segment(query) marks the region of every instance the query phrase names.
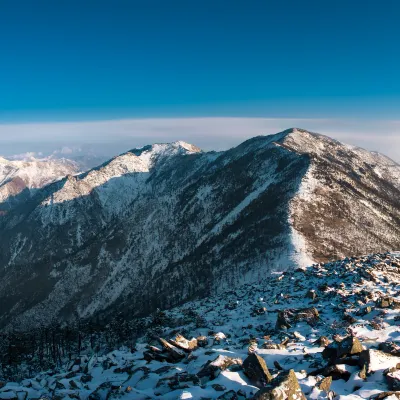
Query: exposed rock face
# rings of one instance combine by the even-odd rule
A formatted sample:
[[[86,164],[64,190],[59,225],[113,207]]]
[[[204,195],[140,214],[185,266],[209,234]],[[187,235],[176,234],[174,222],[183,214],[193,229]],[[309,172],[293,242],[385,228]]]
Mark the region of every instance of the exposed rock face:
[[[149,146],[127,152],[84,174],[69,177],[38,190],[30,200],[13,209],[0,219],[0,300],[3,306],[0,310],[0,326],[11,325],[21,328],[48,323],[51,319],[70,320],[77,314],[81,317],[98,315],[106,317],[116,309],[122,309],[131,315],[147,315],[158,307],[165,309],[190,299],[218,293],[246,282],[254,282],[272,270],[302,266],[331,257],[336,253],[345,255],[400,247],[400,166],[381,156],[350,147],[325,137],[295,128],[275,135],[253,138],[233,149],[219,153],[204,153],[194,146],[182,142]]]

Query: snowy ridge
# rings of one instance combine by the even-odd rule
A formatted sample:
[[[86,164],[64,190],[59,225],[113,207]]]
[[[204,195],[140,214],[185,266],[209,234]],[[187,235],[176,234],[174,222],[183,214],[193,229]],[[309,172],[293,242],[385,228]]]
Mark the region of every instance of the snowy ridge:
[[[145,316],[159,308],[169,308],[188,300],[217,294],[245,283],[253,283],[273,271],[282,271],[344,256],[400,249],[400,192],[398,179],[400,167],[381,156],[352,148],[328,137],[294,128],[274,135],[255,137],[228,151],[207,153],[187,143],[156,144],[130,150],[85,173],[72,175],[35,192],[35,196],[0,218],[0,300],[5,306],[0,312],[0,326],[27,328],[32,325],[43,324],[54,318],[68,322],[79,316],[85,319],[97,315],[105,319],[118,308],[137,316]]]

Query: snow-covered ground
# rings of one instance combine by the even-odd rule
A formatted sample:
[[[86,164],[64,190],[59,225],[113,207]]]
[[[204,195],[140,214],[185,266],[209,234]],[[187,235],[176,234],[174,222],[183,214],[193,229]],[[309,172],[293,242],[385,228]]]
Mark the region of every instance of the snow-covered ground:
[[[378,395],[382,398],[388,397],[400,388],[400,271],[400,252],[347,259],[325,264],[316,264],[307,268],[281,274],[272,274],[256,284],[246,285],[218,296],[190,303],[166,312],[165,319],[168,323],[156,327],[159,335],[140,339],[133,351],[123,348],[101,355],[89,351],[60,369],[45,372],[18,382],[7,382],[0,390],[0,399],[52,398],[57,399],[156,399],[218,399],[279,398],[301,399],[300,393],[288,395],[289,386],[279,385],[279,378],[293,369],[303,395],[308,399],[367,399]],[[276,387],[283,391],[282,397],[259,397]],[[260,370],[254,353],[264,360],[269,371]]]

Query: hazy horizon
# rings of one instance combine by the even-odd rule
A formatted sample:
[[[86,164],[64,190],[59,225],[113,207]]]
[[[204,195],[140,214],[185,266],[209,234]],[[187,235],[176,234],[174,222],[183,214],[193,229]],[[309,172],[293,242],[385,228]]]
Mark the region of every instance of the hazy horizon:
[[[110,157],[133,148],[159,142],[172,142],[181,140],[194,144],[204,150],[225,150],[237,145],[250,137],[273,134],[292,127],[296,127],[330,136],[345,143],[385,154],[396,162],[400,162],[400,121],[375,120],[327,119],[272,118],[194,117],[192,118],[160,118],[83,121],[13,124],[0,124],[0,155],[8,157],[30,153],[38,158],[49,155],[54,151],[61,152],[67,158],[72,153],[86,154],[91,153],[101,156]]]

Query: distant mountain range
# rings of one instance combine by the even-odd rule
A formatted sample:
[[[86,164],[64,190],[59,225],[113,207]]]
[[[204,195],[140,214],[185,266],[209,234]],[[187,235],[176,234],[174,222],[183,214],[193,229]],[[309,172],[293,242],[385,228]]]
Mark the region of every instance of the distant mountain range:
[[[10,205],[0,218],[0,325],[22,328],[47,323],[55,318],[65,321],[94,316],[105,318],[116,310],[132,315],[146,315],[158,308],[167,308],[263,278],[272,271],[292,268],[344,256],[400,249],[400,166],[385,156],[341,143],[325,136],[294,128],[274,135],[255,137],[225,152],[203,152],[195,146],[182,142],[150,145],[124,153],[84,173],[76,174],[80,167],[69,161],[47,161],[46,174],[53,183],[40,181],[23,201],[7,201]],[[69,175],[56,181],[60,175]]]

